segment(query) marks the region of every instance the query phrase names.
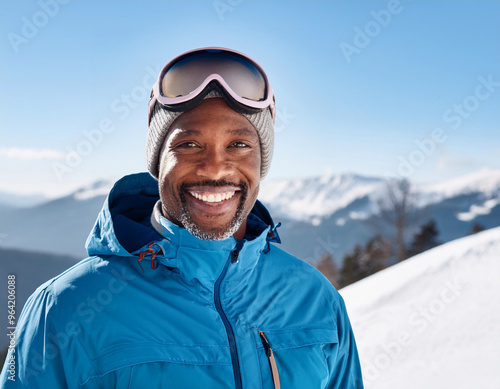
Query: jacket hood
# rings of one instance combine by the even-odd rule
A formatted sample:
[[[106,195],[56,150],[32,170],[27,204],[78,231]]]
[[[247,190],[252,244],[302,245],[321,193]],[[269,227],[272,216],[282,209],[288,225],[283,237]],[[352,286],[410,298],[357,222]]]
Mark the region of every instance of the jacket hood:
[[[164,238],[151,226],[151,216],[154,206],[160,198],[159,196],[158,181],[148,173],[138,173],[125,176],[115,183],[104,203],[93,228],[86,242],[86,248],[89,256],[98,255],[112,255],[125,257],[138,256],[137,251],[147,246],[149,242],[160,241]],[[261,202],[257,200],[247,219],[247,234],[256,238],[269,247],[269,242],[282,243],[276,230],[279,225],[275,226],[269,212]],[[184,229],[172,224],[173,234],[188,236],[190,241],[201,247],[205,246],[211,249],[230,247],[234,247],[236,241],[233,237],[220,241],[204,241],[193,236]]]

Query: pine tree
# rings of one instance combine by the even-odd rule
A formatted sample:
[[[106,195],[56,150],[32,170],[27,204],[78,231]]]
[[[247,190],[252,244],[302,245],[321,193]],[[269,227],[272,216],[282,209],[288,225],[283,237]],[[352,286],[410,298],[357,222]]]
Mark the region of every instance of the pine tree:
[[[339,277],[340,277],[338,269],[331,254],[327,252],[321,258],[316,267],[332,284],[337,290],[339,287]]]
[[[440,243],[437,239],[439,232],[435,222],[432,218],[430,221],[420,227],[419,231],[414,235],[412,242],[408,251],[409,257],[416,255],[439,245]]]
[[[391,258],[391,246],[389,242],[385,239],[378,235],[369,241],[366,245],[364,250],[364,254],[361,259],[362,274],[364,278],[379,271],[382,270],[388,266],[388,263]]]
[[[477,222],[475,222],[471,230],[470,234],[475,234],[484,230],[485,230],[485,227],[481,224]]]
[[[391,256],[391,249],[390,244],[386,240],[379,236],[375,236],[363,247],[356,245],[353,251],[344,257],[342,267],[340,274],[340,287],[343,287],[369,276],[387,267],[388,262]]]
[[[346,254],[343,259],[342,266],[340,274],[340,287],[343,287],[362,279],[360,261],[363,254],[363,250],[359,244],[357,244],[352,252],[353,253]]]

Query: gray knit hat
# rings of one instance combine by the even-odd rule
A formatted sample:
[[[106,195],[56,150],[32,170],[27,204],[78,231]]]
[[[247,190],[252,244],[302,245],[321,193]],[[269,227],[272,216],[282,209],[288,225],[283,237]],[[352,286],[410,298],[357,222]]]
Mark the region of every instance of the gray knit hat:
[[[158,180],[160,156],[163,144],[170,127],[174,120],[184,112],[171,111],[157,103],[156,103],[150,120],[146,149],[146,154],[148,170],[153,177]],[[243,114],[253,125],[256,129],[260,140],[261,160],[261,180],[265,177],[269,170],[273,152],[274,144],[274,123],[269,109],[265,109],[253,114]],[[204,98],[224,97],[222,94],[215,90],[211,90]]]

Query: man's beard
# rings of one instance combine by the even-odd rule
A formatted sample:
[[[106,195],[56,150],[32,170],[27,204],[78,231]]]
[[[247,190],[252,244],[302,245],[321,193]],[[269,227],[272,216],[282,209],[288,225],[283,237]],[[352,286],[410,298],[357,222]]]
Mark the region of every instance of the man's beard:
[[[240,227],[244,219],[244,206],[247,196],[247,185],[243,183],[237,184],[225,181],[206,181],[193,184],[181,184],[179,189],[180,209],[179,221],[183,227],[196,237],[203,240],[223,240],[234,235]],[[214,186],[212,187],[226,186],[239,187],[241,191],[240,199],[234,216],[227,226],[216,228],[208,230],[200,228],[200,226],[193,222],[186,206],[186,196],[185,194],[188,188],[198,186]]]

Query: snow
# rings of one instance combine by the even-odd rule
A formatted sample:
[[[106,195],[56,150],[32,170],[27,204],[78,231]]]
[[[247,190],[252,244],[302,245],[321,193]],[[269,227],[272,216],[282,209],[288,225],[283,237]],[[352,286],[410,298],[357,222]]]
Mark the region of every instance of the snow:
[[[103,196],[107,196],[113,186],[113,182],[102,180],[101,181],[97,181],[87,186],[83,187],[76,191],[73,195],[75,199],[81,201],[88,200],[95,197],[105,195]]]
[[[500,203],[500,199],[491,199],[486,201],[481,205],[474,205],[476,204],[471,205],[469,211],[460,213],[457,214],[457,218],[462,221],[469,221],[474,220],[477,216],[482,215],[486,215],[490,213],[492,209]]]
[[[462,194],[476,193],[481,192],[486,196],[490,197],[500,194],[500,169],[484,168],[479,171],[437,184],[424,186],[418,189],[428,199],[427,202],[435,202]]]
[[[345,300],[355,335],[363,370],[365,385],[367,389],[468,388],[500,389],[500,372],[498,367],[500,357],[500,227],[447,243],[407,260],[340,290]]]
[[[330,215],[336,211],[346,207],[355,200],[366,196],[370,196],[380,191],[383,185],[383,179],[367,177],[348,173],[336,175],[328,174],[321,177],[272,181],[263,183],[258,198],[265,204],[271,205],[278,213],[283,214],[298,220],[313,221],[317,224],[321,217]]]
[[[337,175],[327,174],[321,177],[271,181],[263,182],[259,195],[259,199],[273,210],[273,214],[282,215],[298,220],[309,222],[315,225],[319,225],[323,219],[348,206],[355,200],[368,196],[370,204],[354,211],[349,215],[349,219],[366,219],[379,210],[378,201],[386,196],[385,182],[382,178],[367,177],[348,173]],[[480,193],[483,204],[474,204],[469,211],[458,214],[457,218],[463,221],[472,221],[476,216],[490,213],[491,209],[500,202],[500,169],[485,168],[474,173],[459,177],[439,184],[423,185],[413,185],[417,206],[422,207],[440,202],[456,196]],[[343,225],[347,220],[339,219],[336,224]],[[496,203],[486,202],[493,199]]]

